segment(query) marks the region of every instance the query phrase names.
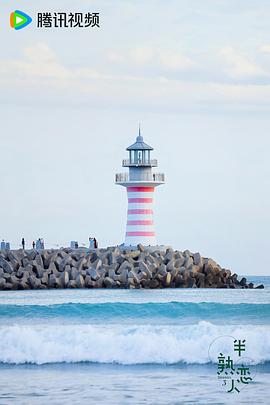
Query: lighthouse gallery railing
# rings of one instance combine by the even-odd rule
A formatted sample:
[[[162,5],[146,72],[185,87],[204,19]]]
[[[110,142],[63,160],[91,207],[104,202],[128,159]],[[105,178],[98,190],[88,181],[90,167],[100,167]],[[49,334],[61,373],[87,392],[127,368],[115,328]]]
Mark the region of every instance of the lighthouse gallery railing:
[[[145,175],[139,180],[137,181],[147,181],[165,182],[165,177],[164,173],[153,173],[150,175]],[[129,173],[117,173],[115,176],[115,182],[118,183],[133,181],[135,180],[131,179],[130,178]]]
[[[136,160],[136,161],[128,159],[124,159],[122,162],[122,166],[124,167],[137,166],[146,166],[157,167],[158,164],[157,159],[153,159],[149,160],[145,159],[146,160]]]

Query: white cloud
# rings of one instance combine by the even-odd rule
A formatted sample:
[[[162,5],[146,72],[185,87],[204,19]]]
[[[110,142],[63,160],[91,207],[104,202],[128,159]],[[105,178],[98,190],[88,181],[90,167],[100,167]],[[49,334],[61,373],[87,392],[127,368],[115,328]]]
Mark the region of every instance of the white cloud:
[[[189,58],[187,56],[183,55],[179,52],[175,51],[161,51],[159,54],[159,58],[162,65],[168,68],[176,70],[187,70],[194,67],[195,63]]]
[[[67,79],[71,77],[71,72],[66,68],[59,63],[56,57],[51,49],[47,45],[42,43],[39,43],[32,47],[24,48],[23,53],[25,57],[21,60],[16,60],[13,65],[16,70],[22,74],[32,77],[38,77],[60,79]]]
[[[218,52],[225,64],[225,68],[224,70],[230,77],[237,78],[245,78],[257,76],[268,76],[269,74],[265,71],[258,65],[240,54],[232,47],[224,47]]]
[[[154,49],[150,47],[139,47],[130,50],[129,53],[131,60],[139,64],[143,64],[143,65],[153,61],[155,54],[156,53]]]
[[[270,53],[270,44],[266,44],[262,45],[259,49],[259,52],[264,53]]]
[[[164,68],[174,70],[188,70],[196,65],[191,59],[177,50],[169,50],[159,49],[152,47],[137,47],[125,52],[121,53],[113,51],[109,52],[108,56],[111,61],[119,63],[126,63],[135,64],[143,66],[154,64],[156,68]]]
[[[122,54],[118,52],[114,51],[110,51],[108,54],[108,58],[113,62],[120,63],[126,62],[126,57]]]
[[[190,106],[207,104],[228,105],[234,106],[239,105],[245,106],[249,105],[268,106],[268,101],[270,97],[270,85],[240,84],[229,84],[218,80],[214,81],[204,81],[194,80],[192,74],[188,80],[171,75],[169,70],[154,74],[150,76],[144,72],[127,74],[115,72],[109,66],[105,66],[101,69],[94,69],[89,65],[73,68],[60,62],[52,50],[45,44],[39,43],[23,50],[23,55],[21,59],[2,61],[0,68],[4,74],[0,75],[0,84],[2,88],[15,89],[25,86],[29,95],[42,90],[42,94],[47,94],[73,99],[80,101],[86,97],[94,102],[105,103],[132,105],[143,104],[172,109]],[[222,57],[230,67],[230,73],[242,77],[250,76],[261,74],[261,69],[255,65],[246,63],[245,58],[240,57],[231,47],[221,50]],[[173,53],[167,53],[165,63],[170,64],[171,69],[192,69],[194,65],[190,60],[177,56]],[[141,56],[141,60],[150,60],[150,55],[154,55],[152,60],[159,60],[161,53],[144,52],[136,54]],[[4,89],[1,94],[5,94]]]
[[[30,47],[23,48],[22,53],[23,57],[20,59],[2,61],[0,66],[2,72],[13,75],[17,78],[22,77],[32,79],[46,79],[61,82],[76,79],[98,79],[103,77],[103,75],[93,69],[86,67],[74,69],[65,66],[59,61],[54,53],[48,45],[44,43],[38,43]]]
[[[13,79],[18,79],[22,77],[56,79],[67,79],[71,77],[71,72],[59,62],[51,49],[45,43],[38,43],[31,47],[22,48],[22,58],[10,60],[0,60],[0,70],[6,77],[12,76]]]

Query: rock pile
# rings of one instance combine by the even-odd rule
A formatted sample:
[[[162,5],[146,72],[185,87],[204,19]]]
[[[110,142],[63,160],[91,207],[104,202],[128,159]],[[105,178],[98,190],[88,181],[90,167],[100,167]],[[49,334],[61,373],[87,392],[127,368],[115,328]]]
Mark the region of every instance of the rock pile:
[[[93,251],[80,249],[74,250],[67,248],[56,250],[29,251],[19,250],[14,251],[6,250],[0,251],[0,290],[14,290],[60,288],[193,288],[254,288],[253,283],[248,283],[244,277],[239,281],[237,275],[228,270],[221,267],[212,259],[204,258],[198,253],[194,254],[187,250],[183,252],[173,250],[169,248],[165,251],[157,250],[151,252],[139,244],[136,250],[122,250],[118,247],[112,247],[105,249],[97,249]],[[263,288],[262,284],[255,288]]]

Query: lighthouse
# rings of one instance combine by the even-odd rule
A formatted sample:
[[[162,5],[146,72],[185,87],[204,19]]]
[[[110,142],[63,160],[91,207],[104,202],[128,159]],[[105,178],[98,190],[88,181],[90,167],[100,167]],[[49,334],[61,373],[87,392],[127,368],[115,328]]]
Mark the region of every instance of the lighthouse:
[[[155,187],[165,183],[165,177],[163,173],[153,173],[152,168],[158,166],[157,159],[151,159],[151,153],[154,149],[145,143],[139,128],[139,134],[136,139],[136,142],[127,148],[129,155],[128,159],[123,160],[122,167],[126,167],[130,170],[125,173],[120,173],[116,174],[115,183],[124,187],[127,189],[128,206],[127,215],[127,221],[125,239],[124,245],[131,247],[140,244],[147,246],[154,246],[157,244],[154,226],[153,215],[153,198]]]

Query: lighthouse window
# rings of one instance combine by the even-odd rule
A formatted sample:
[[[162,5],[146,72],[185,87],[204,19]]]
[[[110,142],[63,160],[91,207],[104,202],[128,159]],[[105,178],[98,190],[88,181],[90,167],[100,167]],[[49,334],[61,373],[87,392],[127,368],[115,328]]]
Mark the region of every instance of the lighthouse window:
[[[133,164],[135,163],[135,159],[134,150],[131,150],[130,153],[130,163]]]

